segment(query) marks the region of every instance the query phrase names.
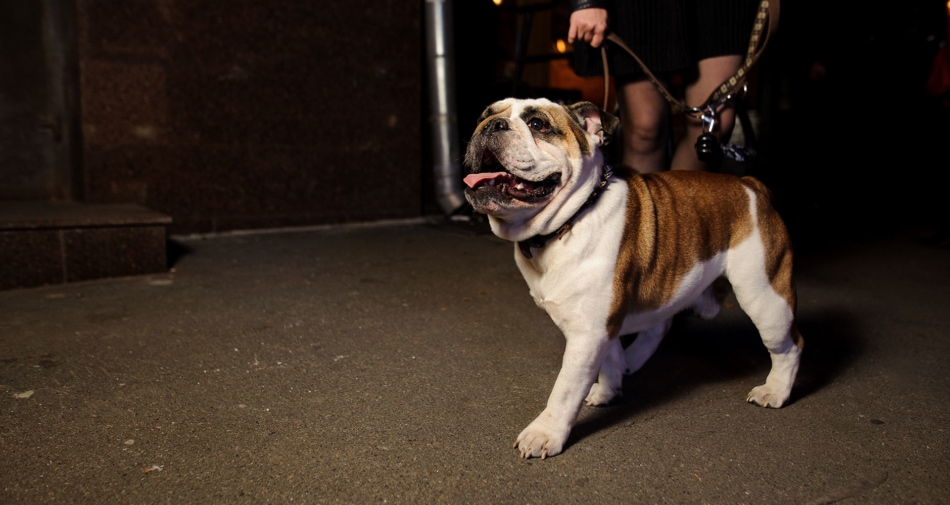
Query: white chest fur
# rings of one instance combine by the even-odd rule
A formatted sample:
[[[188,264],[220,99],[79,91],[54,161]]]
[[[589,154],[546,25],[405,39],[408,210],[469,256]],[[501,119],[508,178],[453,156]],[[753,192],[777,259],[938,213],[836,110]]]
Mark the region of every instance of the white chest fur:
[[[565,325],[602,324],[610,310],[614,295],[612,288],[617,257],[622,235],[628,189],[624,181],[614,179],[605,187],[596,204],[582,215],[567,233],[560,238],[554,238],[542,249],[534,251],[533,259],[526,258],[516,246],[514,250],[516,263],[530,289],[531,295],[537,304],[546,311],[562,331],[566,331]]]

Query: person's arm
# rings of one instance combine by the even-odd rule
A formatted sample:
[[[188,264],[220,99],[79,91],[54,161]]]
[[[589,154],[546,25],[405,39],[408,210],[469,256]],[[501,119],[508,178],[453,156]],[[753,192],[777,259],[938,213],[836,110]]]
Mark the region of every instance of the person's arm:
[[[589,43],[592,47],[597,48],[602,44],[608,25],[608,17],[604,0],[569,0],[572,11],[568,36],[568,42],[573,43],[578,40]]]

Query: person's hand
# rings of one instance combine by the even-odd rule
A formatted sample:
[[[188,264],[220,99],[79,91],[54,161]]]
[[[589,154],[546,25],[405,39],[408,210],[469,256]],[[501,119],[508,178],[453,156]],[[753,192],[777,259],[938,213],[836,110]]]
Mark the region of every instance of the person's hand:
[[[568,36],[568,43],[574,43],[575,39],[589,43],[592,47],[596,48],[600,46],[604,39],[608,24],[608,17],[606,9],[600,8],[588,8],[575,11],[571,14],[570,21],[570,26]]]

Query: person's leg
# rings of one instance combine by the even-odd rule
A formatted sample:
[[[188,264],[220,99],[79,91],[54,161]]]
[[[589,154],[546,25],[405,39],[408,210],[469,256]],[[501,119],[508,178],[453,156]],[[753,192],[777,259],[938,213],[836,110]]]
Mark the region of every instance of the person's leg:
[[[646,79],[641,79],[618,84],[618,99],[622,124],[623,148],[622,160],[624,165],[628,166],[641,173],[661,171],[666,169],[667,155],[667,145],[669,134],[669,108],[666,101],[656,88],[653,83]]]
[[[703,59],[698,62],[698,78],[687,85],[685,91],[686,103],[690,106],[700,106],[717,87],[735,74],[742,62],[742,57],[738,55],[728,55]],[[672,170],[706,170],[706,164],[698,159],[694,144],[703,132],[703,126],[700,119],[687,116],[686,121],[686,134],[677,145],[672,162]],[[716,119],[714,134],[721,141],[728,138],[732,131],[735,119],[735,111],[731,105],[720,109]]]

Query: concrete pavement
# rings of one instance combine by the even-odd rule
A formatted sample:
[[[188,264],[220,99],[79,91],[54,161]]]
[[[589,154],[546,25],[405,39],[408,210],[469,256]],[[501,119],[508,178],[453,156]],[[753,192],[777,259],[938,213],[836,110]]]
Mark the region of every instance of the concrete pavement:
[[[177,262],[168,274],[0,292],[0,503],[754,503],[942,503],[950,496],[948,428],[950,258],[946,249],[930,248],[914,230],[804,245],[798,257],[799,319],[807,347],[792,404],[776,411],[745,404],[745,394],[768,374],[768,358],[749,320],[731,303],[714,322],[682,317],[652,360],[625,383],[625,402],[609,408],[584,408],[565,454],[546,460],[520,460],[510,442],[543,407],[560,364],[564,338],[530,298],[512,260],[512,246],[489,236],[483,226],[434,221],[268,234],[176,238]]]

